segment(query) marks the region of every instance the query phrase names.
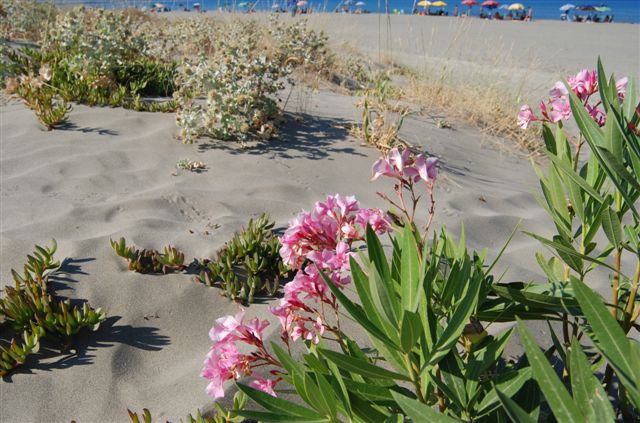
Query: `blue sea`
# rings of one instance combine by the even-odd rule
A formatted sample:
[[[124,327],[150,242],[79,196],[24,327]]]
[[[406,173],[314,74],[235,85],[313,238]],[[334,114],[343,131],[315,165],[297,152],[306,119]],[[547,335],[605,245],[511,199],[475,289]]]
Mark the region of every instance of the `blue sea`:
[[[538,19],[549,20],[559,20],[562,13],[559,8],[568,3],[578,6],[590,5],[595,6],[605,5],[611,8],[609,12],[599,13],[600,16],[614,15],[614,22],[635,23],[640,23],[640,0],[515,0],[507,2],[497,1],[502,5],[508,5],[514,2],[521,2],[527,9],[532,6],[534,20]],[[212,11],[225,6],[236,11],[242,11],[246,4],[253,5],[253,0],[199,0],[205,10]],[[385,0],[362,0],[364,6],[356,7],[355,3],[360,0],[350,0],[354,4],[349,8],[354,11],[358,8],[364,9],[372,13],[384,13],[386,8]],[[343,3],[339,0],[308,0],[308,5],[316,10],[332,12]],[[388,0],[389,12],[411,13],[413,5],[413,0]],[[255,10],[271,10],[273,4],[286,7],[287,0],[257,0]],[[443,8],[431,8],[432,11],[443,9],[452,15],[456,4],[461,12],[468,10],[467,6],[461,5],[461,0],[444,0],[448,5]],[[188,6],[192,7],[193,3],[198,0],[187,2],[186,0],[162,2],[176,11]],[[476,17],[481,9],[477,4],[471,10],[471,14]],[[571,11],[569,15],[577,13],[585,16],[595,12],[581,12]],[[498,9],[501,13],[506,11]],[[478,0],[479,4],[484,0]]]

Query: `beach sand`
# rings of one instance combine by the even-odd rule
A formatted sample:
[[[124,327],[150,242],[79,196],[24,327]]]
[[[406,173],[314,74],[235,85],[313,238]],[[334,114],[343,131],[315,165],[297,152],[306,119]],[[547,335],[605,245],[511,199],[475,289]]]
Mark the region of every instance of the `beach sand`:
[[[212,401],[204,392],[207,382],[198,376],[211,343],[207,335],[214,319],[237,311],[238,306],[220,295],[220,290],[195,283],[187,273],[155,276],[127,272],[124,262],[111,251],[108,240],[122,236],[139,247],[159,248],[170,243],[184,251],[187,259],[210,257],[246,220],[267,211],[282,229],[293,216],[329,194],[355,195],[363,206],[386,206],[374,192],[392,190],[389,181],[370,182],[371,166],[379,153],[349,136],[342,125],[359,119],[354,98],[322,90],[308,97],[294,95],[287,108],[288,121],[278,139],[244,151],[237,144],[203,141],[185,146],[173,138],[176,131],[173,114],[153,114],[116,109],[75,106],[68,127],[47,133],[24,106],[14,103],[0,107],[0,280],[7,285],[11,268],[20,268],[34,243],[47,244],[52,237],[59,242],[58,258],[68,257],[54,282],[59,293],[105,309],[109,317],[98,331],[81,337],[77,354],[57,355],[27,364],[0,383],[1,422],[128,422],[127,408],[138,411],[147,406],[158,421],[177,420],[198,409],[210,409]],[[488,247],[492,258],[517,224],[544,234],[549,222],[531,194],[539,189],[529,161],[516,153],[494,148],[499,141],[455,121],[453,129],[439,129],[431,119],[412,115],[403,126],[404,138],[443,160],[436,195],[436,229],[443,225],[456,234],[464,224],[469,245],[479,248]],[[574,62],[561,61],[562,50],[551,54],[541,71],[550,75],[562,67],[575,68],[581,59],[575,51],[587,49],[595,54],[582,65],[593,63],[596,51],[604,52],[608,69],[637,70],[638,56],[603,47],[586,48],[589,43],[568,29],[576,26],[558,23],[555,32],[564,33],[565,51]],[[512,242],[498,270],[509,268],[506,280],[542,280],[532,253],[543,250],[537,242],[519,233]],[[343,23],[343,37],[375,54],[378,23],[376,16],[340,17],[324,20],[337,30]],[[498,23],[529,42],[526,48],[548,51],[547,38],[535,36],[534,28],[553,27],[552,23]],[[175,170],[176,161],[186,158],[206,162],[207,170],[199,174]],[[279,327],[267,312],[268,302],[249,306],[247,316],[257,315],[273,321],[268,333],[275,340]],[[610,25],[609,42],[637,31],[637,26]],[[477,22],[483,38],[502,33],[490,23]],[[599,32],[587,25],[579,28],[595,40]],[[455,23],[451,18],[437,21],[443,30]],[[412,45],[406,43],[403,54],[411,55]],[[545,327],[541,325],[535,335],[544,337]],[[477,57],[477,66],[491,66]],[[528,67],[524,57],[518,66]],[[474,23],[467,36],[473,37]]]

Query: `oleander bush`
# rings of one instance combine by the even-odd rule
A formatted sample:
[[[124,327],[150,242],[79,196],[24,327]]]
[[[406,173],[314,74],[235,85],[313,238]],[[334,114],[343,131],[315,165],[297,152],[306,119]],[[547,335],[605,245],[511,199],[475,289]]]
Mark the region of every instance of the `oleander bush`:
[[[251,303],[256,295],[274,296],[278,291],[282,282],[286,281],[291,270],[284,264],[279,252],[281,245],[278,239],[273,232],[274,222],[269,220],[268,216],[264,214],[255,220],[250,219],[247,225],[220,249],[215,260],[205,260],[200,263],[201,271],[196,280],[209,286],[218,284],[226,296],[235,301]]]
[[[3,326],[9,327],[11,338],[9,346],[0,345],[0,377],[8,374],[15,368],[24,364],[27,356],[38,352],[42,339],[50,341],[64,351],[72,346],[74,336],[83,329],[97,330],[107,316],[99,309],[93,309],[86,301],[82,306],[72,305],[70,300],[57,299],[48,279],[60,267],[60,262],[53,259],[57,246],[54,239],[52,247],[44,248],[36,245],[36,251],[27,256],[27,262],[24,266],[22,274],[12,269],[14,286],[7,286],[0,301],[0,314],[4,322]]]
[[[373,166],[373,180],[383,176],[394,180],[394,195],[380,194],[393,207],[389,214],[367,211],[369,218],[352,220],[347,217],[360,210],[355,200],[334,196],[294,220],[281,240],[283,261],[299,271],[272,312],[279,318],[282,333],[280,342],[264,343],[264,331],[269,322],[255,318],[245,321],[245,312],[217,319],[210,333],[213,343],[201,375],[209,381],[207,392],[216,399],[225,395],[225,382],[232,380],[261,410],[236,409],[235,414],[259,421],[379,422],[383,421],[566,422],[637,421],[640,416],[640,344],[637,339],[640,304],[637,294],[640,270],[640,219],[635,206],[640,193],[640,106],[636,103],[634,82],[607,77],[600,63],[597,71],[584,71],[555,85],[539,119],[529,107],[523,107],[520,122],[542,120],[549,164],[546,172],[536,168],[542,188],[541,202],[553,221],[557,233],[550,238],[528,233],[551,250],[555,257],[536,256],[547,280],[533,283],[503,282],[491,274],[502,253],[489,263],[484,252],[468,251],[462,231],[457,242],[446,230],[432,231],[437,160],[414,154],[407,148],[392,148]],[[525,355],[514,361],[505,359],[503,352],[514,330],[487,331],[494,322],[515,322]],[[542,351],[524,323],[529,319],[549,322],[551,347]],[[608,270],[613,296],[606,302],[591,286],[595,269]],[[339,322],[346,316],[369,338],[368,342],[356,341]],[[575,138],[566,133],[562,121],[574,117],[581,134]],[[421,198],[428,198],[426,219],[417,215]],[[303,341],[302,357],[292,355],[292,342]],[[390,233],[390,250],[385,250],[379,235]],[[295,391],[295,401],[280,397]],[[358,241],[364,241],[367,251],[360,251]],[[344,293],[347,285],[353,285],[352,294]]]

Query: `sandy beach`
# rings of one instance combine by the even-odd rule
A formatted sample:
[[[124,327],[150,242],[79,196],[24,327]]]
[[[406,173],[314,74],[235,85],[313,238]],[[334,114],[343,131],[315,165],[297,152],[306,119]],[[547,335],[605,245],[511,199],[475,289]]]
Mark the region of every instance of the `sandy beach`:
[[[355,195],[364,207],[386,207],[375,192],[390,188],[386,181],[371,182],[371,166],[380,153],[349,135],[344,126],[360,119],[356,98],[323,89],[290,99],[286,111],[286,123],[277,139],[242,149],[236,144],[204,140],[191,146],[177,142],[174,114],[75,105],[67,126],[47,133],[30,111],[16,101],[0,107],[0,281],[9,284],[11,268],[19,267],[34,244],[46,244],[54,237],[59,245],[58,257],[67,258],[54,282],[60,293],[106,309],[109,317],[100,330],[83,335],[76,354],[52,354],[10,374],[0,386],[1,422],[127,422],[127,409],[149,408],[158,421],[177,421],[196,409],[209,410],[214,402],[205,392],[206,381],[199,376],[203,358],[212,344],[207,334],[215,318],[236,312],[238,307],[214,289],[194,282],[191,274],[145,275],[130,272],[109,246],[109,239],[123,236],[139,247],[159,248],[169,243],[180,248],[189,259],[210,257],[249,219],[266,211],[282,230],[293,216],[330,194]],[[453,78],[496,78],[495,83],[520,91],[526,100],[544,92],[566,72],[594,66],[598,54],[615,74],[640,76],[640,25],[571,25],[559,22],[492,22],[468,19],[391,16],[389,28],[382,16],[314,15],[310,20],[313,27],[325,30],[338,53],[344,42],[377,61],[392,60],[419,70],[447,68]],[[490,249],[489,257],[495,255],[516,225],[544,233],[550,221],[531,193],[540,191],[537,179],[526,156],[512,148],[496,148],[507,143],[453,118],[452,129],[440,128],[427,116],[408,116],[402,131],[403,138],[441,160],[440,179],[436,191],[436,227],[444,225],[455,234],[464,226],[470,246]],[[543,250],[538,242],[520,233],[513,240],[499,266],[510,281],[542,278],[533,253]],[[266,311],[271,302],[250,305],[246,314],[270,319],[269,340],[279,337],[278,322]],[[176,161],[187,158],[205,162],[207,169],[200,173],[176,170]],[[534,334],[544,337],[548,328],[541,322]]]

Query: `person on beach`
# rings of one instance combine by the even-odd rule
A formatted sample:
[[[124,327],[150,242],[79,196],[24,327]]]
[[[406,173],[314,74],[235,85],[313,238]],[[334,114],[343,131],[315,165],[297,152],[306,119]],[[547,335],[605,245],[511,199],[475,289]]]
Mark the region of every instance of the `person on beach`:
[[[533,15],[533,8],[530,6],[527,13],[526,21],[532,21]]]
[[[459,8],[457,4],[454,8],[453,14],[456,18],[457,17],[459,16]]]

